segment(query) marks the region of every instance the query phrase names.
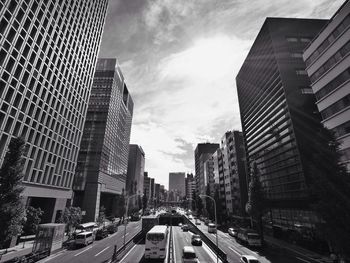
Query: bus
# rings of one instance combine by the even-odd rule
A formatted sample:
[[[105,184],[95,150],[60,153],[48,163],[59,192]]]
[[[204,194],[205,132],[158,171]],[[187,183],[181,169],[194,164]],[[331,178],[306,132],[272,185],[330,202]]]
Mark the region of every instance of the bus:
[[[208,226],[208,233],[216,233],[216,225],[212,223],[209,223]]]
[[[92,232],[96,231],[98,229],[98,225],[94,222],[89,222],[87,223],[79,224],[76,228],[75,233],[77,234],[83,232],[90,232],[88,231]]]
[[[146,235],[145,246],[145,250],[144,257],[147,259],[165,259],[166,255],[167,241],[168,230],[167,226],[161,225],[155,225]]]

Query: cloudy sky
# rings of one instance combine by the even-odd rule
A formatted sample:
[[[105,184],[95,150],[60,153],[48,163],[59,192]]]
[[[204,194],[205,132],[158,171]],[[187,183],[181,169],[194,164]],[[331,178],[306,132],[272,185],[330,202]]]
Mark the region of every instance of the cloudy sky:
[[[131,143],[142,145],[146,155],[145,170],[160,183],[168,187],[168,172],[194,172],[194,150],[198,142],[218,142],[226,131],[241,128],[235,81],[235,77],[256,36],[266,17],[330,18],[343,2],[342,0],[191,0],[110,0],[109,8],[99,57],[117,57],[135,104],[131,136]]]

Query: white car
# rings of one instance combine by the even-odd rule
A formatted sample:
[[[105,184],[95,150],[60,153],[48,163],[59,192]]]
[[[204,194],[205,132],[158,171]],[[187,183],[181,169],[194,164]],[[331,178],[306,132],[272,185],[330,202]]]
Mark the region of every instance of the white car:
[[[193,248],[194,247],[188,246],[184,246],[183,248],[182,263],[199,263],[199,261]]]
[[[260,262],[256,257],[249,255],[242,255],[240,259],[240,262],[243,263],[260,263]]]
[[[187,217],[191,220],[194,218],[192,217],[194,216],[190,215]]]

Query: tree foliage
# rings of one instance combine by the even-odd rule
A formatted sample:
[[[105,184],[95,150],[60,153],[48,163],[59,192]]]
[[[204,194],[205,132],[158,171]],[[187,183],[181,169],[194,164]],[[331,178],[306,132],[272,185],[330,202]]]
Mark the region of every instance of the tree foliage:
[[[246,207],[246,211],[253,219],[255,221],[258,223],[258,231],[263,239],[262,218],[262,216],[265,208],[265,204],[263,191],[259,176],[260,175],[256,162],[252,162],[252,166],[250,174],[250,179],[248,191],[248,201]]]
[[[308,184],[311,191],[312,207],[322,220],[317,225],[318,232],[322,233],[336,253],[343,255],[350,256],[350,192],[350,176],[346,171],[345,167],[339,164],[340,159],[339,148],[339,144],[336,140],[332,132],[322,126],[314,137],[312,142],[313,148],[317,149],[310,153],[311,163],[306,167],[309,177]]]
[[[25,152],[25,141],[21,138],[13,138],[10,143],[2,166],[0,170],[0,226],[1,224],[0,233],[0,248],[4,248],[11,238],[21,233],[24,216],[24,206],[20,195],[23,190],[21,183],[23,176],[22,172],[23,170],[23,156]]]
[[[81,207],[66,207],[64,211],[59,220],[60,223],[65,223],[66,225],[67,234],[71,235],[70,234],[72,231],[74,229],[79,225],[82,219],[82,212],[80,208]]]
[[[97,224],[98,222],[99,226],[103,225],[106,219],[105,211],[106,211],[105,207],[103,206],[100,207],[99,215],[97,219]]]
[[[23,227],[23,233],[26,235],[32,235],[36,233],[37,226],[40,224],[41,220],[41,216],[42,216],[44,212],[39,208],[35,208],[31,206],[30,206],[26,208],[25,219],[26,217],[25,223]]]

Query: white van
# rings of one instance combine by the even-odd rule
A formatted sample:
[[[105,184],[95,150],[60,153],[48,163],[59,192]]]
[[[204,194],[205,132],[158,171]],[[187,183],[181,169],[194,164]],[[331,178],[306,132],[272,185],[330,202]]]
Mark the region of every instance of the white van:
[[[184,246],[183,248],[182,263],[199,263],[199,261],[193,248],[194,247],[188,246]]]
[[[94,242],[94,237],[93,232],[89,231],[87,232],[82,232],[76,235],[75,242],[76,245],[83,245],[87,246],[89,244]]]

